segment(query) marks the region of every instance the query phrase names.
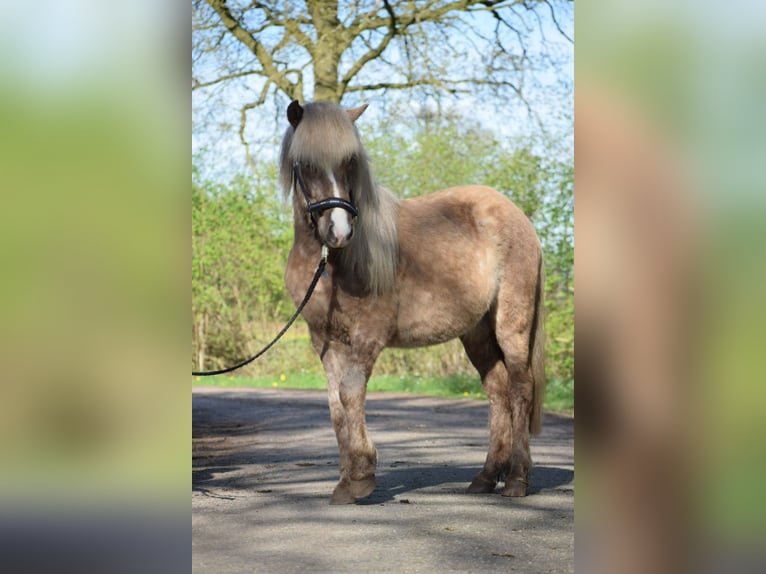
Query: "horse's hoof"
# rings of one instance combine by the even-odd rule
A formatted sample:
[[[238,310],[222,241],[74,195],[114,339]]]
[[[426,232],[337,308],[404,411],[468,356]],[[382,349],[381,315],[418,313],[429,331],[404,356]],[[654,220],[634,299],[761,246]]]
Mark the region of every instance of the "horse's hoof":
[[[356,502],[356,498],[352,496],[348,482],[340,482],[334,489],[330,502],[331,505],[339,505],[352,504]]]
[[[371,476],[358,480],[350,480],[350,492],[353,497],[358,500],[369,496],[374,491],[376,482],[374,474]]]
[[[331,505],[353,504],[358,500],[367,497],[374,491],[375,485],[375,475],[361,480],[343,480],[337,484],[333,492],[330,502]]]
[[[477,494],[492,493],[497,485],[497,482],[493,480],[488,480],[484,478],[480,473],[474,478],[472,482],[467,489],[467,493],[472,494]]]
[[[502,496],[507,497],[523,497],[527,495],[528,482],[521,478],[516,478],[514,479],[510,479],[506,481],[505,486],[502,492]]]

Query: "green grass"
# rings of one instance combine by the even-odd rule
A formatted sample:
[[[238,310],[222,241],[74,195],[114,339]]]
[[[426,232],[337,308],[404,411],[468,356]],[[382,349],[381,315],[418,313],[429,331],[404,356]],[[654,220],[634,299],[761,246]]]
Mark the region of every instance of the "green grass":
[[[573,413],[574,409],[574,385],[573,381],[563,381],[559,379],[548,380],[546,388],[546,394],[544,404],[544,409],[559,412],[568,412]]]
[[[392,392],[435,396],[486,399],[478,377],[459,375],[428,377],[380,375],[372,377],[368,385],[368,391]],[[322,376],[312,373],[282,373],[274,376],[249,378],[232,376],[222,376],[202,378],[197,377],[193,380],[192,385],[208,385],[226,387],[280,388],[293,389],[326,389],[326,380]],[[544,409],[555,411],[572,411],[574,407],[573,384],[554,380],[548,382]]]

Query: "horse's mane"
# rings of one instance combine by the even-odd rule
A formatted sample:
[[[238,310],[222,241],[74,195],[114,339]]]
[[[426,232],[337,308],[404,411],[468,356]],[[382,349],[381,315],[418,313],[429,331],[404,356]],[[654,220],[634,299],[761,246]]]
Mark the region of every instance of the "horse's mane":
[[[396,278],[398,258],[398,239],[397,226],[399,201],[391,192],[375,183],[370,168],[369,162],[357,130],[347,113],[339,106],[326,101],[305,104],[298,128],[288,127],[283,138],[280,157],[280,181],[286,197],[292,192],[293,166],[297,163],[308,163],[324,170],[333,169],[350,158],[355,158],[355,168],[354,201],[359,213],[354,232],[354,239],[344,248],[339,251],[339,262],[342,267],[350,270],[375,294],[385,293],[393,288]]]

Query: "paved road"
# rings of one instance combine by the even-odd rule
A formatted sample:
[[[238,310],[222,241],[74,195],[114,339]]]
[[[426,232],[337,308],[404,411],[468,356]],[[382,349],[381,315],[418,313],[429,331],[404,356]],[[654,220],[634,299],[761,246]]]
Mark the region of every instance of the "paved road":
[[[204,387],[193,390],[193,471],[192,488],[193,572],[217,574],[247,572],[267,573],[358,572],[424,573],[463,572],[573,572],[574,528],[574,458],[573,419],[546,413],[542,435],[532,439],[532,455],[536,465],[531,475],[530,495],[522,499],[503,498],[498,494],[469,496],[463,492],[484,461],[488,439],[487,402],[372,393],[368,399],[368,428],[379,453],[376,491],[357,505],[331,506],[327,503],[337,478],[337,448],[324,392],[271,389],[228,389]]]

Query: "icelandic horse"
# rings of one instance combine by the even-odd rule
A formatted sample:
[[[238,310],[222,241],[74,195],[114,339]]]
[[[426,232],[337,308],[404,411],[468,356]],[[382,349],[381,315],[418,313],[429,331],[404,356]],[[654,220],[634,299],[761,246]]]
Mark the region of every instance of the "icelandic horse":
[[[368,435],[365,418],[366,386],[379,353],[386,347],[416,347],[437,344],[459,337],[472,364],[476,367],[489,402],[490,445],[484,466],[468,487],[468,493],[489,493],[504,479],[503,496],[526,496],[531,463],[529,435],[539,433],[545,384],[543,345],[544,263],[539,239],[526,215],[506,197],[489,187],[467,185],[401,201],[374,181],[355,123],[367,106],[346,110],[330,102],[299,103],[293,100],[286,111],[289,124],[281,144],[280,183],[293,205],[294,239],[285,274],[286,287],[296,304],[304,297],[321,254],[328,253],[326,271],[302,313],[327,376],[329,406],[339,448],[340,479],[332,493],[331,504],[350,504],[374,492],[377,452]]]

